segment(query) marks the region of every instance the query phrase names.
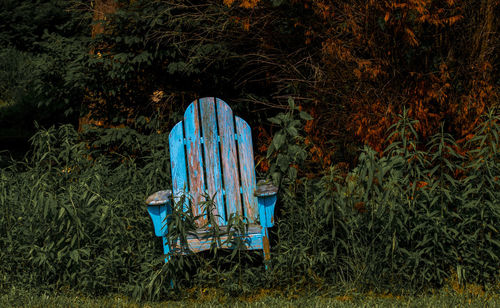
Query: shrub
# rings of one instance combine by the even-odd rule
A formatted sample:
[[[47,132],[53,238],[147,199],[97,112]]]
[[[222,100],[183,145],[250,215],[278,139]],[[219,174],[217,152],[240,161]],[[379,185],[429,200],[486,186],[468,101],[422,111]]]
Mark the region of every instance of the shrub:
[[[155,121],[144,121],[145,127],[140,130],[129,128],[94,129],[80,135],[70,125],[40,130],[31,138],[32,150],[23,161],[14,161],[0,172],[0,232],[5,235],[0,238],[0,283],[3,289],[18,284],[37,289],[59,290],[69,288],[95,294],[122,292],[139,297],[158,298],[186,294],[175,290],[196,287],[215,287],[235,295],[266,287],[294,290],[310,286],[320,290],[327,287],[352,288],[363,290],[414,292],[441,285],[454,273],[460,283],[495,284],[499,276],[500,236],[498,230],[500,220],[499,115],[492,111],[485,117],[463,151],[443,129],[433,136],[423,152],[414,126],[416,122],[403,113],[388,134],[388,143],[383,155],[366,146],[360,153],[357,166],[345,175],[336,164],[311,178],[308,146],[304,142],[302,124],[311,118],[290,103],[290,110],[271,119],[279,127],[268,153],[272,178],[281,185],[276,227],[271,229],[272,255],[270,268],[265,272],[259,252],[248,252],[237,237],[230,237],[237,249],[226,250],[215,240],[210,251],[188,255],[171,254],[169,263],[164,264],[160,242],[153,236],[152,227],[143,202],[147,195],[170,184],[167,134],[158,134]],[[177,241],[190,232],[190,223],[196,218],[179,207],[170,217],[171,240]],[[234,216],[232,222],[241,229],[241,220]],[[207,201],[207,212],[214,205]]]

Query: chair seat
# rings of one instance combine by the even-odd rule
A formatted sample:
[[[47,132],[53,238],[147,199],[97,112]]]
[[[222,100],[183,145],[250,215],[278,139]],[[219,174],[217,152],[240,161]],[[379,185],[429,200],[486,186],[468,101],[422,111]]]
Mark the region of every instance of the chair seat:
[[[235,243],[235,237],[239,237],[244,242],[247,249],[250,250],[254,250],[263,249],[263,243],[262,226],[255,224],[249,224],[247,232],[243,235],[239,234],[233,234],[230,241],[229,238],[230,237],[227,233],[227,226],[219,226],[219,237],[221,245],[220,248],[232,248]],[[187,243],[191,251],[196,252],[207,250],[209,250],[213,242],[217,241],[213,236],[214,231],[207,229],[200,229],[194,234],[187,235]]]

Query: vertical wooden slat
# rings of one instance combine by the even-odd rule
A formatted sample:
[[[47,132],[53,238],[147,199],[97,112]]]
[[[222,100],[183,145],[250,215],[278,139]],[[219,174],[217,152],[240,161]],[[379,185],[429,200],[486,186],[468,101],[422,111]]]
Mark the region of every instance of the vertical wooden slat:
[[[169,145],[171,168],[174,202],[178,202],[180,197],[184,194],[186,197],[186,201],[184,207],[185,211],[189,205],[187,197],[188,188],[187,171],[185,155],[184,142],[183,124],[184,123],[180,122],[174,126],[169,135]]]
[[[218,123],[220,139],[221,153],[221,158],[223,174],[225,194],[226,206],[228,214],[235,213],[242,215],[241,197],[240,190],[240,185],[238,169],[237,152],[235,138],[235,133],[233,113],[231,109],[224,101],[217,99],[216,101],[217,107]]]
[[[219,214],[219,225],[226,225],[226,220],[224,206],[222,186],[222,179],[220,163],[217,122],[215,107],[215,98],[211,97],[199,99],[202,132],[204,142],[203,142],[205,162],[206,178],[206,185],[210,198],[213,198],[216,206],[214,209],[214,215]]]
[[[204,179],[203,166],[200,129],[199,116],[199,110],[197,101],[195,101],[187,108],[184,117],[186,145],[186,153],[188,170],[189,184],[189,191],[193,201],[192,208],[194,216],[202,214],[202,210],[199,205],[200,202],[204,200],[203,196],[205,188],[205,183]],[[197,225],[202,227],[206,222],[206,217],[202,217],[197,221]]]
[[[252,139],[250,126],[242,119],[238,117],[235,117],[238,145],[239,161],[241,178],[242,194],[244,214],[250,222],[255,222],[258,214],[257,198],[253,195],[256,189],[256,181],[254,167],[254,163]]]

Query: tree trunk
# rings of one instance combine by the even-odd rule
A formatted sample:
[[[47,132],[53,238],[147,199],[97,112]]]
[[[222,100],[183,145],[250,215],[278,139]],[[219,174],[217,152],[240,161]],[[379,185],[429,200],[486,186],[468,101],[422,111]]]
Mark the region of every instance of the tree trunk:
[[[111,14],[115,13],[118,7],[118,0],[95,0],[91,2],[93,13],[92,31],[91,34],[93,39],[99,34],[105,33],[106,29],[107,17]],[[82,111],[85,110],[88,112],[83,116],[80,116],[79,120],[78,131],[82,131],[84,125],[93,124],[99,125],[103,122],[92,118],[93,110],[95,110],[100,99],[91,95],[82,102],[87,106],[82,106]],[[95,50],[91,49],[89,53],[93,54]]]

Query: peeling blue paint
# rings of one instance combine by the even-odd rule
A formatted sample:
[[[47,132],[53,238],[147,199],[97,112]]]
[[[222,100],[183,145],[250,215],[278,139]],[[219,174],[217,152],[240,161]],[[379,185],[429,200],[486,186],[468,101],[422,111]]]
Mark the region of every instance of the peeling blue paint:
[[[251,129],[247,122],[233,115],[231,108],[223,101],[217,98],[207,97],[195,101],[186,109],[183,121],[174,126],[169,136],[169,142],[172,176],[172,190],[159,191],[148,198],[148,210],[153,220],[156,235],[163,237],[165,255],[170,251],[166,238],[167,229],[165,225],[166,218],[171,212],[171,202],[177,202],[183,194],[192,198],[192,205],[185,199],[184,210],[191,206],[195,215],[200,215],[202,210],[198,205],[203,199],[203,193],[207,192],[211,197],[215,196],[217,211],[220,216],[219,227],[223,228],[227,223],[225,214],[242,214],[250,224],[248,233],[239,235],[245,241],[248,249],[263,249],[266,261],[270,254],[268,228],[274,225],[274,210],[277,197],[277,188],[271,185],[260,183],[256,185]],[[197,235],[188,239],[191,250],[198,251],[209,249],[212,239],[206,237],[204,231],[200,230]],[[197,225],[203,225],[206,218],[201,218]]]

